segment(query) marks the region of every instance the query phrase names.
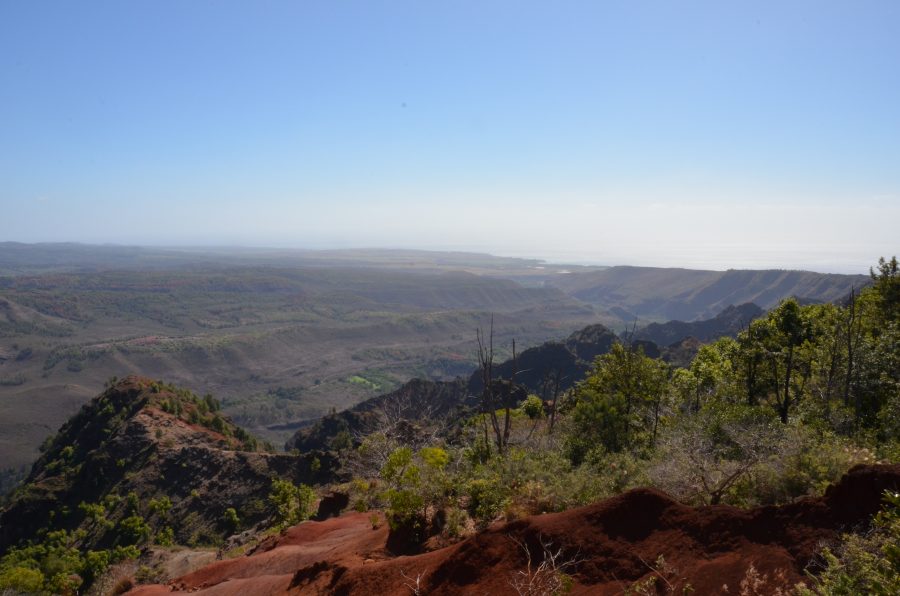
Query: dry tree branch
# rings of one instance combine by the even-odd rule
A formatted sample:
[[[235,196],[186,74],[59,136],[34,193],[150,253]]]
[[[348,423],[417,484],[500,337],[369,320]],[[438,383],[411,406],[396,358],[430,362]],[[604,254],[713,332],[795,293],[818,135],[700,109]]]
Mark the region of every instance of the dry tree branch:
[[[402,568],[400,572],[404,580],[404,586],[411,590],[411,593],[415,596],[422,596],[424,593],[424,589],[422,585],[422,581],[424,574],[423,572],[418,572],[415,578],[408,576]]]
[[[514,573],[509,583],[519,596],[553,596],[565,593],[572,583],[568,573],[584,560],[577,551],[574,555],[567,557],[563,547],[554,550],[552,541],[545,541],[539,534],[538,539],[542,549],[540,564],[535,561],[529,548],[524,542],[510,536],[509,539],[518,546],[526,554],[526,569]]]

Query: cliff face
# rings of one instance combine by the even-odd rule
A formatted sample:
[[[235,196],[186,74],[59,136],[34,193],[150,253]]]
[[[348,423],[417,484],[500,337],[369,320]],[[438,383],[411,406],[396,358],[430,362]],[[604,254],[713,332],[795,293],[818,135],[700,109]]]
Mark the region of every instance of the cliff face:
[[[900,465],[857,467],[819,498],[807,498],[786,506],[743,509],[725,506],[688,507],[655,490],[637,489],[592,505],[559,513],[535,516],[492,527],[457,544],[415,556],[393,557],[385,548],[388,531],[384,524],[373,530],[369,515],[356,512],[322,522],[307,522],[289,529],[247,556],[215,563],[161,586],[143,586],[132,592],[136,596],[191,592],[201,594],[360,594],[405,595],[417,586],[420,593],[441,595],[476,594],[515,595],[514,582],[528,578],[529,556],[532,572],[552,554],[560,553],[556,561],[573,580],[572,594],[620,595],[636,582],[662,577],[678,594],[683,590],[699,594],[738,593],[752,566],[758,574],[757,594],[772,593],[805,580],[807,565],[823,546],[848,529],[864,526],[880,507],[883,491],[900,489]]]
[[[273,476],[305,483],[328,474],[334,463],[327,455],[311,453],[303,456],[267,453],[257,450],[255,440],[218,413],[216,401],[140,377],[128,377],[95,398],[62,427],[0,515],[0,552],[19,542],[35,538],[42,529],[84,530],[81,547],[108,547],[121,541],[119,522],[126,517],[141,516],[151,532],[171,527],[176,542],[187,544],[215,543],[235,528],[225,520],[225,510],[234,507],[244,527],[260,522],[272,514],[267,498]],[[94,506],[93,513],[81,504]]]
[[[765,309],[774,308],[781,300],[793,296],[802,301],[817,302],[835,302],[847,296],[852,288],[860,288],[871,284],[871,279],[864,275],[843,275],[791,270],[743,270],[711,271],[665,268],[618,266],[598,271],[570,274],[553,278],[550,283],[572,296],[605,310],[625,322],[638,318],[690,321],[712,317],[729,306],[751,302]]]

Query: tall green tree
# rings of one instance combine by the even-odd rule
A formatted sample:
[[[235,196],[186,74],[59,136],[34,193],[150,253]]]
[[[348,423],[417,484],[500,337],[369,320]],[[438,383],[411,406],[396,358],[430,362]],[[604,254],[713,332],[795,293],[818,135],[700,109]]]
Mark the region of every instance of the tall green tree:
[[[664,398],[668,388],[668,367],[664,362],[645,356],[641,348],[633,349],[615,343],[610,352],[597,358],[593,372],[576,387],[576,404],[573,411],[573,426],[569,441],[570,457],[577,462],[584,458],[587,452],[599,446],[609,452],[617,452],[636,445],[652,446],[655,441]]]
[[[896,323],[900,318],[900,265],[895,255],[890,260],[880,257],[877,268],[870,268],[870,274],[874,282],[873,286],[878,298],[878,313],[882,323]]]

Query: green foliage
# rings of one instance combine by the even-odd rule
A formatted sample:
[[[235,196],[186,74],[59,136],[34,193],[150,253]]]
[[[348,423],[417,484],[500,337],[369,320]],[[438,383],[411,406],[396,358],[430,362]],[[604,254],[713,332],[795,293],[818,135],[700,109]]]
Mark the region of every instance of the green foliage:
[[[156,544],[163,546],[172,546],[174,543],[174,533],[173,528],[166,526],[157,532],[155,539]]]
[[[880,257],[877,267],[869,270],[874,283],[873,289],[877,297],[878,317],[882,323],[896,322],[900,316],[900,268],[896,255],[889,260]]]
[[[168,513],[172,506],[171,499],[166,495],[164,495],[157,499],[151,499],[148,504],[148,507],[151,512],[160,516],[161,517],[165,517]]]
[[[228,529],[229,532],[235,532],[240,526],[240,519],[235,508],[230,507],[225,510],[223,517],[223,521]]]
[[[84,537],[84,532],[68,532],[60,530],[46,533],[42,542],[11,548],[0,560],[0,591],[10,590],[16,593],[39,594],[72,594],[82,591],[93,583],[106,569],[109,565],[127,559],[137,558],[140,553],[135,547],[117,547],[112,550],[81,550],[76,546]]]
[[[130,491],[126,496],[126,511],[131,514],[138,514],[140,506],[140,501],[138,496],[135,491]]]
[[[26,566],[5,566],[0,569],[0,589],[6,590],[10,590],[16,593],[34,594],[44,592],[45,578],[42,572],[38,569]]]
[[[413,450],[408,447],[401,447],[391,453],[381,470],[380,474],[382,479],[389,487],[384,493],[384,497],[388,504],[387,517],[390,525],[394,529],[416,525],[424,514],[425,499],[420,490],[422,486],[421,479],[422,475],[420,466],[413,462]]]
[[[106,508],[101,504],[94,504],[83,502],[81,502],[78,507],[84,514],[86,518],[96,521],[104,519],[106,515]]]
[[[806,495],[822,494],[829,485],[834,483],[854,465],[865,463],[875,463],[875,455],[867,449],[856,446],[828,430],[821,430],[798,424],[794,424],[785,429],[783,435],[772,441],[773,455],[756,466],[753,474],[740,479],[736,484],[732,504],[753,505],[784,504]]]
[[[523,413],[531,419],[536,419],[542,417],[544,413],[543,406],[543,401],[537,395],[531,394],[523,401],[520,407]]]
[[[597,358],[592,373],[577,386],[572,431],[568,438],[568,453],[574,464],[580,463],[595,445],[600,444],[607,452],[616,452],[639,445],[651,446],[655,440],[658,423],[667,389],[667,366],[663,362],[646,357],[641,350],[631,350],[618,343],[613,345],[610,352]]]
[[[476,415],[460,428],[462,441],[451,446],[428,446],[417,450],[376,434],[364,439],[353,471],[379,469],[380,482],[354,481],[365,488],[352,491],[351,502],[361,510],[384,505],[393,524],[420,524],[433,512],[459,512],[482,526],[498,518],[563,509],[615,494],[634,486],[653,484],[691,503],[778,504],[821,492],[855,464],[900,458],[900,345],[896,320],[885,326],[874,314],[880,305],[876,290],[865,290],[842,306],[827,304],[802,306],[795,300],[785,300],[768,315],[756,320],[735,339],[723,338],[702,347],[688,368],[670,371],[667,365],[618,343],[596,361],[591,374],[574,388],[569,408],[560,410],[552,433],[538,397],[529,396],[512,415],[509,444],[502,454],[490,449],[484,437],[485,414]]]
[[[314,508],[317,493],[309,486],[304,484],[295,485],[289,481],[277,478],[272,481],[272,486],[269,496],[269,501],[276,507],[276,527],[282,529],[308,519],[315,513]]]
[[[868,594],[888,596],[896,594],[900,581],[900,493],[885,492],[885,508],[875,517],[872,531],[866,534],[846,534],[838,549],[826,549],[823,554],[824,568],[819,574],[811,576],[811,586],[807,588],[801,587],[798,591],[803,596],[850,596],[858,594]]]
[[[469,499],[469,509],[475,519],[485,525],[496,519],[505,508],[509,501],[509,492],[506,487],[501,484],[499,475],[472,479],[465,488]]]
[[[380,471],[380,478],[385,488],[378,493],[376,499],[385,503],[387,507],[386,515],[389,523],[393,529],[403,528],[417,532],[423,529],[428,507],[433,506],[438,509],[442,509],[453,491],[446,469],[450,461],[450,454],[442,447],[432,446],[422,448],[416,453],[409,447],[399,447],[388,455]],[[362,490],[365,481],[355,480],[353,484],[362,494],[362,498],[357,498],[357,504],[365,505],[368,499]]]
[[[87,503],[83,502],[79,504],[79,510],[84,514],[85,520],[89,523],[108,529],[114,527],[114,522],[110,520],[107,514],[107,508],[103,504],[97,503]]]
[[[144,542],[151,536],[151,528],[140,515],[131,515],[120,520],[117,526],[120,541],[125,545],[132,545]]]
[[[107,550],[94,551],[89,549],[85,554],[83,568],[89,583],[100,576],[109,566],[112,559],[112,553]]]
[[[449,455],[446,450],[439,447],[424,447],[419,452],[422,461],[430,468],[434,470],[441,470],[445,468],[449,461]]]

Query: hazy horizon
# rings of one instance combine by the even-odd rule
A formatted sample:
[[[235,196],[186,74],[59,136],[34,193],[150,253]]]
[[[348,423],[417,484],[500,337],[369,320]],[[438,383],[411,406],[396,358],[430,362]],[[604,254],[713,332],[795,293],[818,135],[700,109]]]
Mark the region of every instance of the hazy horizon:
[[[535,260],[547,265],[602,267],[625,266],[696,269],[724,271],[730,269],[783,269],[844,274],[868,274],[880,256],[889,257],[887,253],[868,259],[862,257],[855,261],[843,255],[837,261],[827,261],[828,253],[825,249],[802,255],[792,254],[789,261],[797,265],[785,265],[786,257],[775,251],[736,246],[728,247],[737,254],[745,255],[740,259],[729,259],[727,253],[716,252],[711,258],[708,246],[688,247],[679,252],[661,256],[651,256],[646,259],[622,257],[618,260],[614,255],[562,252],[535,252],[511,250],[493,250],[487,247],[446,245],[429,247],[393,245],[376,246],[337,244],[330,245],[260,244],[154,244],[90,243],[75,241],[50,241],[21,244],[38,246],[74,244],[86,247],[119,248],[135,248],[193,252],[204,254],[249,252],[253,253],[314,252],[346,251],[350,252],[407,251],[419,251],[439,253],[458,253]]]
[[[155,2],[53,4],[5,2],[0,9],[0,241],[68,241],[138,245],[225,245],[341,248],[364,246],[467,250],[558,261],[709,268],[796,268],[830,272],[866,272],[880,257],[900,253],[896,230],[900,215],[900,4],[886,1],[725,4],[719,2],[491,3],[400,3],[195,3]]]

